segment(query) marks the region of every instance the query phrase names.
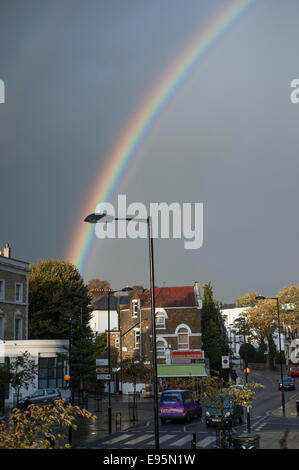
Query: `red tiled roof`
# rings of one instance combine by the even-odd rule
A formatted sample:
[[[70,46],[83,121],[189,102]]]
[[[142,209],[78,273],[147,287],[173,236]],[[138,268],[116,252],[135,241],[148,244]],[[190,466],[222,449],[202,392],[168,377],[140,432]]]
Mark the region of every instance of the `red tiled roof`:
[[[196,302],[194,294],[194,286],[184,286],[182,287],[169,287],[155,288],[155,301],[156,307],[173,307],[178,306],[182,307],[187,306],[196,306]],[[141,307],[146,307],[150,306],[151,302],[151,293],[149,289],[146,292],[138,296],[141,302]],[[128,308],[128,304],[127,306],[121,306],[124,308]]]

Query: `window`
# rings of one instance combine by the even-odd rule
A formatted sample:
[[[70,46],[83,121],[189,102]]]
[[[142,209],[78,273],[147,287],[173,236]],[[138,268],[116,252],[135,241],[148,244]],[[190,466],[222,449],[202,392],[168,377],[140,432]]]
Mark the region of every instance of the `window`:
[[[15,286],[15,301],[18,302],[22,302],[23,300],[23,287],[22,283],[16,283]]]
[[[67,365],[68,359],[63,355],[59,355],[56,357],[39,357],[38,368],[38,389],[52,388],[50,387],[56,388],[64,386],[64,376],[67,370]]]
[[[158,340],[156,344],[157,358],[161,358],[164,359],[165,357],[165,345],[164,341],[160,340]]]
[[[4,315],[0,313],[0,340],[4,340]]]
[[[133,317],[137,317],[138,315],[138,310],[139,304],[138,300],[133,300],[132,303],[132,315]]]
[[[20,316],[18,315],[15,316],[14,333],[14,339],[17,340],[21,340],[22,338],[22,320]]]
[[[139,329],[137,330],[136,328],[135,333],[135,349],[139,349],[140,347],[140,333]]]
[[[156,327],[157,329],[161,329],[165,328],[165,316],[163,312],[157,312],[156,315]]]
[[[0,299],[4,300],[5,298],[5,282],[2,278],[0,281]]]
[[[189,349],[189,332],[187,328],[185,327],[181,327],[178,331],[178,349]]]

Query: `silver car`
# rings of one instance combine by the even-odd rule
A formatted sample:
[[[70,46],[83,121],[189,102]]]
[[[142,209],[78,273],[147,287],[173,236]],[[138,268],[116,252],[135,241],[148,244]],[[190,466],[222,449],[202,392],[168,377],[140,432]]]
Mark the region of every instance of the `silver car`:
[[[28,404],[40,405],[45,404],[54,403],[55,400],[61,399],[61,394],[59,390],[60,389],[56,389],[50,388],[48,389],[41,389],[37,390],[31,395],[20,401],[19,406],[20,404],[20,408],[27,408]]]

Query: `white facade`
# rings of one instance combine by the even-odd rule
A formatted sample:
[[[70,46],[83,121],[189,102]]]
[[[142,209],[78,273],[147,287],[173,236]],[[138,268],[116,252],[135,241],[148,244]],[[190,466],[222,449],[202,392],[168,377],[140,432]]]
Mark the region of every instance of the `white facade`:
[[[40,358],[46,359],[51,358],[56,358],[58,354],[68,355],[69,340],[35,340],[15,341],[8,341],[0,342],[0,365],[5,363],[5,358],[12,359],[22,355],[25,351],[30,354],[30,359],[34,360],[37,365]],[[24,388],[20,391],[22,398],[30,394],[38,388],[39,378],[37,374],[34,381],[29,387],[28,390]],[[10,406],[14,404],[14,396],[15,390],[9,385],[9,396],[5,401],[5,405]],[[45,388],[58,388],[53,385],[49,387],[42,387]]]
[[[108,311],[106,310],[94,310],[91,314],[91,319],[90,317],[89,325],[94,335],[98,335],[106,331],[108,331]],[[118,329],[118,315],[116,310],[110,310],[110,331],[114,329]]]
[[[234,308],[225,308],[221,310],[222,317],[223,317],[231,350],[233,354],[238,360],[239,356],[239,350],[240,346],[244,343],[244,335],[235,335],[233,331],[236,327],[237,324],[236,319],[242,317],[242,312],[246,312],[248,309],[248,307],[236,307]],[[293,340],[291,344],[285,339],[285,335],[281,332],[281,349],[287,353],[288,353],[288,357],[292,360],[291,356],[292,352],[296,349],[296,341],[298,341],[297,351],[298,357],[297,359],[299,363],[299,340]],[[277,330],[273,335],[273,339],[277,350],[279,350],[279,336]],[[259,344],[252,342],[253,346],[257,348]],[[293,353],[293,358],[296,356],[296,352],[295,355]]]

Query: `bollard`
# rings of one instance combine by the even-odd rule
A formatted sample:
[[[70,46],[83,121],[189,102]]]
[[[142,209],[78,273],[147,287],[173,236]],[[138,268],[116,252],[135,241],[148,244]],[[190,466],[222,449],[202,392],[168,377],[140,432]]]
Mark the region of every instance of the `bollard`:
[[[296,405],[297,415],[299,418],[299,400],[296,400]]]
[[[191,442],[191,449],[196,449],[196,433],[193,433],[193,436]]]
[[[115,426],[117,431],[118,424],[120,427],[120,431],[121,429],[121,423],[122,419],[121,412],[117,412],[115,416]]]

